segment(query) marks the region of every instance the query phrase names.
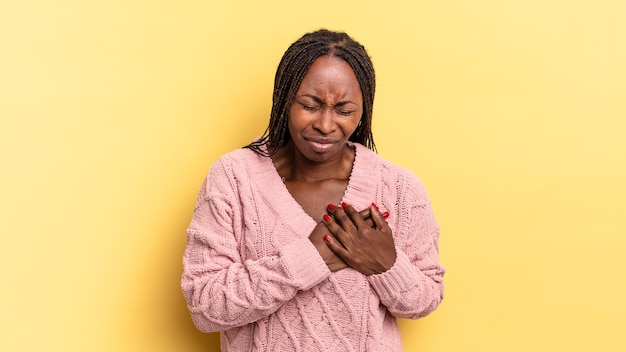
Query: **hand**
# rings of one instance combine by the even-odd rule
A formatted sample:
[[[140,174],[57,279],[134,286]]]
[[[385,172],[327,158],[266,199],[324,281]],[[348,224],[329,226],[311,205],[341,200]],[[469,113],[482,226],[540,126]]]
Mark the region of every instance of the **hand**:
[[[348,267],[348,265],[331,250],[326,244],[324,240],[324,236],[328,234],[329,230],[323,222],[317,225],[309,236],[309,239],[314,245],[325,262],[331,272],[334,272]]]
[[[362,210],[358,213],[363,217],[365,224],[366,224],[371,227],[375,227],[375,224],[373,218],[372,218],[370,209],[369,207]],[[390,215],[388,214],[390,213],[386,212],[382,214],[385,219]]]
[[[324,236],[330,232],[324,223],[319,223],[310,234],[309,239],[314,245],[324,260],[331,272],[334,272],[348,267],[348,265],[331,250],[324,240]],[[374,226],[374,222],[371,217],[371,213],[369,208],[367,208],[360,212],[360,213],[364,220],[370,227]]]
[[[327,245],[337,257],[341,258],[347,265],[366,275],[379,274],[388,270],[396,262],[396,252],[391,229],[387,224],[382,213],[373,205],[368,209],[370,213],[370,219],[363,217],[362,213],[357,212],[352,206],[345,204],[328,211],[333,216],[325,217],[325,223],[330,233],[325,239]],[[370,221],[374,224],[369,225]]]

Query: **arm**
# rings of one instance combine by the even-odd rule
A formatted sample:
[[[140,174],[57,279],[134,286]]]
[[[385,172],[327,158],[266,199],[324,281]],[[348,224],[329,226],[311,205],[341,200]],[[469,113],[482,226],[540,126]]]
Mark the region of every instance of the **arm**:
[[[396,213],[398,218],[392,219],[397,225],[395,234],[397,250],[397,259],[393,266],[386,272],[368,277],[370,283],[392,315],[398,317],[415,319],[425,316],[434,311],[442,300],[444,291],[443,278],[445,271],[439,260],[439,227],[435,219],[431,203],[421,183],[417,180],[400,189],[404,191],[399,195],[401,208]]]
[[[443,298],[443,267],[439,264],[438,253],[438,241],[439,229],[434,217],[429,201],[424,204],[410,202],[409,210],[400,221],[401,225],[394,237],[390,227],[385,223],[383,215],[373,205],[371,209],[374,226],[370,225],[349,205],[332,211],[333,216],[325,219],[326,224],[332,235],[328,235],[325,239],[329,248],[349,266],[367,276],[371,285],[391,314],[398,317],[415,319],[427,315],[436,308]]]
[[[218,331],[247,324],[263,318],[274,312],[286,302],[293,298],[298,290],[306,290],[328,277],[330,272],[312,243],[306,238],[296,240],[281,248],[276,255],[245,261],[240,257],[242,212],[241,205],[233,175],[229,175],[219,161],[212,167],[208,177],[200,191],[192,220],[187,233],[187,245],[183,259],[184,269],[182,280],[182,288],[194,323],[202,332]]]

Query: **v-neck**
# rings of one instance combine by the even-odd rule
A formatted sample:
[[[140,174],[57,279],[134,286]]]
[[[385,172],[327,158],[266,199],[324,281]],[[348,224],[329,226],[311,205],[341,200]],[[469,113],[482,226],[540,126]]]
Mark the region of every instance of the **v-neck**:
[[[303,237],[308,236],[317,223],[302,207],[291,194],[282,180],[270,157],[259,156],[257,166],[259,172],[265,175],[261,178],[266,182],[258,184],[261,194],[268,206],[275,212],[275,216],[280,217],[294,232]],[[361,204],[368,193],[374,198],[374,175],[376,171],[371,159],[364,155],[370,150],[359,144],[350,142],[347,144],[355,150],[355,156],[348,182],[341,201],[361,207],[369,206],[374,199],[369,200],[369,204]],[[354,204],[357,200],[360,204]]]

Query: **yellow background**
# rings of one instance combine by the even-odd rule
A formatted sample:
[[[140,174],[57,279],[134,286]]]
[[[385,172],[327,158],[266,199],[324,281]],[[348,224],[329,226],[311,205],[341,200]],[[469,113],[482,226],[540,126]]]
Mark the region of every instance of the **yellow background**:
[[[0,351],[217,351],[218,335],[197,333],[190,321],[179,286],[185,235],[198,188],[210,164],[225,152],[240,147],[263,132],[269,114],[274,71],[285,48],[305,32],[322,27],[346,31],[367,46],[377,70],[378,84],[373,127],[380,155],[413,170],[427,184],[442,229],[441,254],[447,269],[446,298],[438,311],[424,320],[400,322],[407,351],[626,351],[626,347],[626,157],[626,2],[620,0],[438,1],[157,1],[0,0],[0,213],[1,251]]]

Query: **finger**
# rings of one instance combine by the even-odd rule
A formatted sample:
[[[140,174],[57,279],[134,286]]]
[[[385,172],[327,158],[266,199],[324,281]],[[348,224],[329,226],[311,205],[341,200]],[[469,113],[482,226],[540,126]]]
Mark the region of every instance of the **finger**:
[[[342,203],[341,207],[336,207],[330,211],[334,218],[334,220],[341,228],[343,230],[347,233],[355,233],[357,229],[351,218],[347,215],[345,209],[349,206],[345,203]],[[340,241],[343,241],[343,238],[339,238]],[[338,236],[337,232],[333,233]],[[353,207],[351,211],[354,211]]]
[[[371,204],[371,208],[373,208],[375,210],[380,212],[380,210],[376,203],[372,202]],[[389,217],[389,212],[385,211],[386,212],[382,212],[382,214],[385,219]]]
[[[390,215],[391,214],[387,211],[383,212],[382,211],[382,215],[384,219],[387,219]],[[371,205],[372,208],[378,211],[380,211],[378,206],[373,202]],[[368,210],[370,210],[369,207]],[[362,212],[364,212],[363,210]],[[370,213],[371,215],[371,212]]]
[[[354,209],[351,205],[345,204],[345,207],[342,203],[342,208],[356,228],[356,229],[361,228],[365,225],[365,223],[364,219],[361,214]],[[371,209],[370,212],[371,214]]]
[[[334,235],[338,233],[338,232],[342,230],[340,225],[335,221],[334,216],[335,215],[331,216],[328,214],[324,214],[322,217],[323,222],[326,227],[330,232],[330,233]]]
[[[347,258],[349,253],[346,249],[336,238],[331,235],[327,234],[328,235],[324,235],[324,241],[329,248],[340,258],[345,261],[345,258]]]
[[[364,219],[364,224],[367,226],[371,228],[375,228],[376,226],[376,225],[373,221],[371,217],[370,217],[366,219]]]
[[[336,208],[328,211],[332,215],[324,214],[322,217],[323,222],[327,229],[335,240],[337,242],[345,247],[352,242],[351,234],[345,230],[345,226],[352,232],[356,233],[356,229],[349,218],[342,209],[338,210]]]
[[[363,217],[364,221],[365,224],[370,227],[375,227],[375,225],[372,219],[371,218],[371,212],[369,208],[369,207],[360,211],[359,214]]]
[[[388,226],[386,220],[386,218],[383,213],[380,212],[377,206],[373,203],[372,202],[371,208],[370,206],[372,217],[372,219],[377,229],[381,230],[386,226]],[[387,213],[387,218],[389,213],[385,212],[386,215]]]

